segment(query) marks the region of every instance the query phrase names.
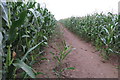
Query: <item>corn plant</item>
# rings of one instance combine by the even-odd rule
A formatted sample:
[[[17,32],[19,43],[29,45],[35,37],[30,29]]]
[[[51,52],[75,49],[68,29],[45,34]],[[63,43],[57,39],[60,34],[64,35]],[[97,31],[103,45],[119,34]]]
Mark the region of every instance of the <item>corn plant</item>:
[[[3,59],[3,79],[10,78],[16,78],[17,75],[21,68],[24,72],[25,72],[23,76],[18,76],[24,78],[30,78],[28,77],[35,78],[35,72],[32,68],[32,64],[34,64],[34,60],[35,60],[37,56],[34,55],[41,55],[43,51],[43,47],[47,45],[47,40],[52,36],[50,35],[54,33],[55,23],[56,21],[54,17],[47,9],[48,8],[41,8],[39,3],[33,2],[23,2],[25,1],[17,2],[21,0],[15,0],[17,1],[15,2],[4,2],[0,3],[0,7],[2,8],[2,32],[3,38],[2,42],[3,52],[4,50]]]
[[[54,69],[53,70],[59,79],[60,78],[65,75],[62,75],[62,72],[66,70],[71,70],[76,69],[74,67],[64,68],[62,67],[63,63],[63,62],[65,59],[69,54],[69,52],[70,54],[72,50],[70,46],[67,46],[64,40],[59,44],[58,45],[56,44],[57,45],[60,52],[58,53],[49,52],[53,55],[54,60],[55,58],[56,64],[56,65]],[[60,49],[60,45],[61,43],[63,47],[61,48]]]
[[[87,41],[91,41],[96,47],[98,50],[102,50],[106,52],[104,53],[108,56],[112,54],[114,54],[119,55],[120,53],[119,45],[120,45],[119,37],[120,35],[119,31],[118,27],[119,29],[118,20],[118,16],[117,14],[113,14],[109,12],[107,13],[109,14],[104,15],[106,14],[100,13],[101,14],[96,13],[82,17],[73,17],[65,19],[60,20],[60,22],[64,24],[68,29],[76,34]]]
[[[57,66],[60,66],[61,65],[63,61],[66,57],[71,51],[70,47],[65,46],[63,51],[60,51],[59,54],[56,55],[55,53],[51,52],[54,57],[53,57],[56,61],[57,59]]]

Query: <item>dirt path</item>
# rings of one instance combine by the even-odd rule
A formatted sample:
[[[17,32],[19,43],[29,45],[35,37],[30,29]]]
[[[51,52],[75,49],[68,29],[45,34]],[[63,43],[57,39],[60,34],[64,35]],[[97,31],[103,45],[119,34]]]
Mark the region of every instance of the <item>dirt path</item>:
[[[103,59],[103,57],[102,59],[100,55],[99,57],[100,52],[96,51],[94,47],[89,43],[87,43],[79,38],[71,32],[65,28],[60,24],[59,24],[62,29],[63,33],[64,33],[63,36],[67,44],[73,47],[74,48],[76,49],[74,50],[69,54],[64,62],[65,63],[66,63],[68,67],[75,67],[75,70],[68,70],[63,74],[69,77],[70,78],[118,78],[118,71],[113,64],[112,64],[108,62],[104,62]],[[49,54],[46,55],[46,56],[48,59],[48,61],[47,62],[43,62],[39,68],[37,65],[36,70],[38,71],[42,71],[50,75],[49,76],[49,77],[54,78],[55,78],[55,76],[53,72],[51,72],[54,66],[55,66],[55,62],[52,60],[52,56]],[[55,48],[54,43],[51,43],[47,49],[48,54],[51,51],[56,52],[58,51],[53,48]],[[45,77],[43,76],[37,75],[39,76],[37,77]],[[54,41],[56,42],[59,40]]]
[[[71,76],[71,77],[80,78],[118,78],[118,70],[116,69],[115,68],[112,64],[108,63],[105,63],[101,61],[103,60],[99,55],[97,55],[101,53],[97,52],[96,51],[92,45],[81,40],[75,35],[65,28],[64,29],[64,36],[67,43],[68,44],[73,46],[71,47],[77,48],[72,52],[73,53],[69,55],[69,58],[67,58],[67,62],[68,60],[70,64],[70,66],[74,66],[76,69],[75,71],[69,72]],[[61,27],[63,27],[62,24]]]

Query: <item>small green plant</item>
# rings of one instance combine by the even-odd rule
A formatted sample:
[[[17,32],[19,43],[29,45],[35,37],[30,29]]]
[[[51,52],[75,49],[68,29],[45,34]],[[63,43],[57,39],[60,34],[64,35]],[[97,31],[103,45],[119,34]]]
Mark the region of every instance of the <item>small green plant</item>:
[[[53,57],[56,61],[57,59],[57,65],[60,66],[61,65],[63,61],[72,50],[70,48],[72,47],[65,46],[63,51],[61,51],[57,54],[56,54],[52,52],[51,52],[54,57]]]
[[[63,71],[72,69],[73,71],[74,67],[64,68],[62,67],[64,59],[66,58],[69,53],[71,53],[72,50],[71,47],[66,45],[65,41],[61,41],[64,43],[61,43],[65,45],[62,51],[61,48],[59,48],[60,52],[59,53],[55,53],[51,52],[51,54],[52,54],[54,59],[56,59],[54,60],[58,62],[56,62],[56,66],[53,70],[59,78],[62,76],[63,76],[62,73]]]

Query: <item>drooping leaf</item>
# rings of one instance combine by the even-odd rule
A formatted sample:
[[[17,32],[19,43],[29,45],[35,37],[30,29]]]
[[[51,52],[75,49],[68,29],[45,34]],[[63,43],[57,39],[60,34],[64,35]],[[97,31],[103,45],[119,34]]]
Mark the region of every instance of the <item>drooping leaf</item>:
[[[24,61],[29,53],[33,50],[37,48],[42,42],[39,43],[33,47],[28,50],[22,58],[21,61]]]
[[[23,69],[31,78],[35,78],[35,76],[34,72],[33,72],[31,67],[26,64],[22,61],[18,59],[12,64],[15,66],[15,67]]]

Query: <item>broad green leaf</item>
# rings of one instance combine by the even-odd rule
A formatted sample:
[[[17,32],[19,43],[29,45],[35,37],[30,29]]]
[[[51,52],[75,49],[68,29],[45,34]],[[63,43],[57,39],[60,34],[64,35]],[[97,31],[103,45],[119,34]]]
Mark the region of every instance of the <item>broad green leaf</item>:
[[[19,26],[23,25],[25,18],[27,14],[27,11],[24,11],[19,14],[20,19],[16,21],[13,22],[11,27],[10,28],[9,33],[9,37],[10,43],[14,42],[18,34],[17,31],[16,27],[21,27]],[[14,31],[14,32],[13,33],[13,31]]]
[[[22,69],[32,78],[35,78],[35,76],[34,72],[33,72],[31,67],[26,64],[22,61],[18,59],[19,60],[16,60],[13,64],[14,66]]]
[[[21,61],[24,61],[29,53],[33,50],[37,48],[42,42],[39,43],[33,47],[28,50],[22,58]]]
[[[24,11],[20,13],[19,13],[18,17],[19,15],[19,20],[15,20],[12,24],[11,29],[13,30],[17,27],[21,27],[19,26],[23,25],[24,22],[27,15],[27,10]]]

